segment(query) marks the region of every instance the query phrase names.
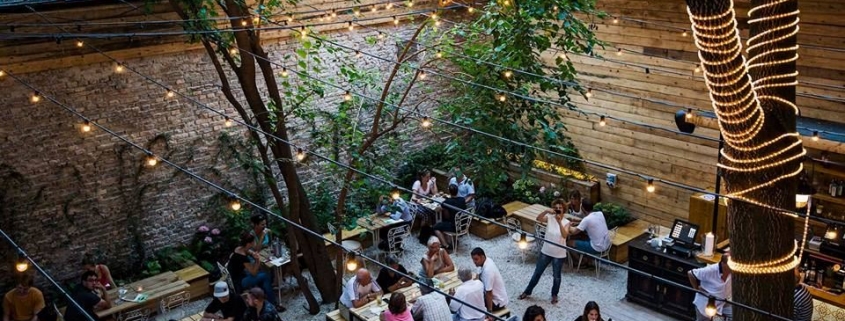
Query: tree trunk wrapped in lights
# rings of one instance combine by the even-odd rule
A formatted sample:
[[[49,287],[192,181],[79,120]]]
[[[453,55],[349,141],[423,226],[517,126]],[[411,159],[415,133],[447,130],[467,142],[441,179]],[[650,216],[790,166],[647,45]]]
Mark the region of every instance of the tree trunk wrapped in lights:
[[[728,213],[732,255],[729,263],[733,271],[732,300],[789,318],[793,315],[793,270],[800,258],[794,236],[794,218],[781,210],[794,208],[797,177],[803,170],[802,159],[806,152],[796,131],[796,113],[795,99],[798,17],[797,0],[752,0],[750,13],[750,37],[747,44],[748,61],[744,58],[732,0],[686,0],[706,81],[725,143],[718,168],[726,183],[727,193],[735,199],[729,202]],[[734,320],[767,320],[773,317],[739,308],[733,310]]]

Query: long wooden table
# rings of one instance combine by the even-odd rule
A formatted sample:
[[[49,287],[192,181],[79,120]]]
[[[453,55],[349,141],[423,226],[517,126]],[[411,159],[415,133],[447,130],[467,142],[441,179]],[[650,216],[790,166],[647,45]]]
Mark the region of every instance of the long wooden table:
[[[143,302],[133,302],[120,300],[110,308],[96,313],[99,318],[108,317],[119,313],[142,308],[146,308],[155,311],[161,298],[189,289],[189,284],[178,277],[175,273],[168,271],[152,277],[134,282],[124,286],[127,292],[124,298],[130,299],[135,297],[139,293],[138,289],[141,288],[140,292],[148,296]],[[118,289],[113,289],[107,292],[110,300],[115,300],[118,296]]]
[[[384,301],[389,299],[392,293],[388,293],[383,295],[381,299],[370,302],[358,308],[349,309],[353,320],[348,321],[360,320],[363,321],[379,321],[379,317],[382,311],[387,310],[387,303]],[[438,288],[440,291],[447,292],[463,283],[459,279],[456,270],[435,275],[438,280]],[[419,284],[415,283],[411,286],[400,289],[394,292],[404,294],[409,305],[408,310],[421,294]]]

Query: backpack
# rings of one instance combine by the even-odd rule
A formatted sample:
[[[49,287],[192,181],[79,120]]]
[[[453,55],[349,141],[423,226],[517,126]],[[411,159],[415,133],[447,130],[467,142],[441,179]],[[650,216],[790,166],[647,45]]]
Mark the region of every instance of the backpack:
[[[495,205],[495,204],[491,199],[487,198],[483,198],[476,201],[476,206],[475,213],[483,217],[489,217],[491,211]]]
[[[502,205],[494,205],[486,217],[489,218],[495,219],[497,218],[501,218],[507,215],[507,212]]]

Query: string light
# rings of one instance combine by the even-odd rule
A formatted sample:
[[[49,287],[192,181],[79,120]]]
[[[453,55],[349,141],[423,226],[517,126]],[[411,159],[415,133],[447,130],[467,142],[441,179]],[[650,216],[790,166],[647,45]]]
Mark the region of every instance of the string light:
[[[399,21],[398,17],[394,16],[393,19],[393,21],[394,25],[398,25],[400,23],[400,19]],[[351,23],[350,24],[351,26]]]
[[[146,160],[146,164],[151,167],[153,167],[157,165],[158,163],[158,158],[151,154],[147,156]]]
[[[682,37],[687,37],[688,35],[688,34],[687,30],[683,30],[682,35]]]
[[[469,6],[467,8],[468,13],[474,13],[475,9],[473,7]]]
[[[397,200],[401,198],[401,194],[399,188],[394,186],[391,192],[391,197],[395,200]]]
[[[230,207],[233,211],[239,211],[242,207],[241,203],[240,202],[238,199],[235,199],[231,201],[229,205]]]
[[[29,267],[29,262],[25,258],[21,257],[20,256],[15,265],[15,267],[16,271],[21,272],[21,273],[27,271]]]
[[[117,64],[115,67],[115,72],[120,73],[122,73],[124,70],[124,68],[122,64]]]
[[[306,158],[306,154],[303,150],[302,148],[297,148],[295,156],[297,161],[301,162]]]
[[[373,13],[376,13],[377,11],[377,6],[374,5],[371,9],[372,14]]]
[[[357,7],[353,9],[353,15],[358,16],[360,15],[360,11]]]
[[[344,95],[343,97],[345,101],[350,101],[352,100],[352,96],[350,92],[350,91],[347,90]]]
[[[504,6],[508,6],[510,5],[510,1],[508,0],[504,0],[503,3]]]
[[[619,20],[618,17],[613,17],[612,23],[613,22],[614,24],[618,24]]]
[[[246,20],[242,20],[241,23],[242,26],[247,26],[247,24],[248,24]]]
[[[717,313],[717,308],[715,303],[715,299],[713,297],[709,297],[705,308],[705,312],[706,316],[713,318]]]
[[[519,249],[524,250],[528,247],[528,245],[527,236],[525,232],[522,232],[520,235],[520,240],[519,238],[518,245]]]
[[[506,70],[504,73],[504,77],[506,78],[510,78],[512,76],[513,72],[509,70]]]
[[[228,117],[226,117],[224,121],[224,127],[226,127],[228,128],[233,126],[233,121]]]
[[[281,76],[284,78],[287,78],[289,74],[287,68],[285,67],[283,67],[281,72]]]
[[[693,110],[692,108],[688,108],[687,112],[685,116],[685,118],[688,120],[690,120],[694,117]]]
[[[407,3],[407,7],[410,8],[414,6],[414,2],[409,0]]]
[[[348,271],[352,272],[357,270],[358,266],[355,253],[353,252],[349,252],[347,256],[346,267]]]
[[[175,94],[173,91],[169,90],[168,90],[166,92],[166,97],[168,98],[172,98],[176,95]]]
[[[655,185],[654,184],[654,180],[652,179],[648,179],[647,182],[646,190],[650,193],[654,193],[656,189]]]
[[[286,21],[288,22],[286,23],[292,23],[294,21],[294,17],[293,16],[289,16]]]
[[[390,2],[385,6],[386,10],[387,8],[388,10],[393,8],[393,4],[394,3]]]
[[[348,22],[348,29],[349,31],[353,31],[354,30],[354,26],[352,22],[350,22],[352,21]]]
[[[436,58],[442,58],[443,56],[443,55],[442,51],[438,51],[436,54]]]
[[[421,120],[421,127],[425,129],[432,127],[432,123],[433,124],[431,120],[428,116],[423,116]]]
[[[78,40],[77,42],[76,40],[76,45],[78,48],[82,48],[84,46],[84,42],[80,40]]]
[[[1,77],[5,76],[5,72],[4,70],[0,70],[0,77]]]
[[[585,94],[585,95],[588,99],[592,97],[593,96],[592,91],[592,89],[590,88],[588,88],[586,93]]]
[[[331,17],[334,18],[338,17],[337,16],[337,14],[336,10],[333,9],[331,13]]]
[[[87,133],[91,131],[92,128],[90,123],[89,121],[85,121],[82,125],[80,129],[83,133]]]
[[[38,92],[34,92],[30,98],[30,100],[32,103],[36,103],[40,102],[41,98],[39,93]]]
[[[507,99],[505,94],[499,94],[497,97],[497,99],[501,102],[505,102],[506,100]]]
[[[819,133],[818,131],[813,131],[812,137],[812,141],[818,141],[820,140]]]
[[[233,47],[229,51],[230,55],[235,55],[239,53],[239,50],[238,49]]]
[[[701,68],[700,65],[697,64],[694,68],[694,72],[697,73],[701,72]]]
[[[622,49],[620,48],[618,48],[616,54],[617,56],[621,56],[622,54]]]
[[[605,116],[600,116],[600,118],[599,125],[603,127],[606,125],[606,121]]]

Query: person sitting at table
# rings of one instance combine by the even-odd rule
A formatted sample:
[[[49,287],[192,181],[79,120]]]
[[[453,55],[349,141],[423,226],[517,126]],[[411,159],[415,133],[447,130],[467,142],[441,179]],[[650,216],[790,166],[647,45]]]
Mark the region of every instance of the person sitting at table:
[[[3,321],[38,321],[38,315],[41,310],[45,308],[45,302],[42,292],[36,288],[32,286],[33,282],[33,277],[31,273],[25,272],[17,275],[17,283],[16,287],[5,294],[2,305],[3,309]]]
[[[449,185],[449,191],[450,197],[443,201],[441,208],[443,213],[441,221],[436,223],[432,228],[435,234],[442,244],[446,244],[446,250],[451,250],[451,246],[449,246],[451,240],[447,239],[445,232],[454,233],[456,232],[456,216],[458,213],[467,209],[467,205],[464,198],[458,196],[458,185]]]
[[[575,240],[571,239],[567,241],[568,246],[589,254],[597,255],[611,247],[611,242],[607,226],[604,215],[601,211],[593,211],[593,204],[586,198],[581,200],[581,207],[585,211],[590,213],[580,221],[576,227],[566,226],[570,235],[577,235],[585,231],[589,240]],[[589,267],[589,262],[585,265]]]
[[[577,190],[572,190],[569,194],[569,200],[566,207],[569,215],[575,216],[572,219],[573,222],[580,222],[583,218],[587,216],[588,212],[582,208],[582,198],[581,193]]]
[[[468,209],[475,209],[475,190],[474,185],[471,181],[460,168],[456,167],[453,169],[452,176],[449,182],[450,185],[455,185],[458,187],[458,191],[457,196],[464,198],[464,200]]]
[[[425,279],[425,283],[420,285],[420,295],[412,307],[411,312],[415,321],[451,321],[452,317],[448,303],[443,295],[434,291],[434,284],[432,279]]]
[[[382,227],[379,231],[379,235],[381,239],[380,243],[378,247],[383,250],[387,250],[387,239],[389,230],[393,228],[411,224],[414,218],[411,212],[411,208],[409,204],[400,198],[387,197],[382,195],[379,200],[379,204],[376,209],[376,214],[386,216],[393,220],[402,222],[395,223]]]
[[[420,197],[429,196],[427,197],[435,196],[438,192],[436,184],[436,178],[432,177],[430,171],[424,170],[419,173],[419,179],[415,181],[412,187],[413,193],[410,200],[418,202],[424,198]]]
[[[483,249],[476,247],[471,252],[471,258],[474,264],[480,268],[479,277],[484,286],[485,296],[485,305],[488,312],[494,312],[502,309],[506,307],[508,303],[508,297],[503,278],[497,266],[492,259],[487,257]]]
[[[267,227],[267,220],[265,215],[260,213],[254,215],[249,218],[252,224],[252,229],[250,232],[254,237],[256,241],[255,246],[253,250],[259,253],[262,249],[270,246],[271,238],[270,231]]]
[[[441,248],[441,244],[439,240],[436,236],[433,236],[428,239],[427,245],[428,249],[424,256],[420,261],[422,268],[420,272],[420,276],[430,278],[434,277],[437,274],[454,271],[454,263],[446,250]]]
[[[203,317],[200,321],[241,321],[243,318],[246,311],[247,307],[242,297],[239,295],[230,296],[228,284],[222,280],[214,284],[213,298],[209,304],[204,310]]]
[[[403,274],[408,274],[408,273],[404,266],[400,265],[396,257],[392,255],[388,255],[384,263],[388,266],[381,269],[377,278],[376,282],[385,293],[390,293],[402,288],[404,288],[413,285],[413,281],[393,271],[396,270]]]
[[[485,296],[483,283],[479,280],[473,279],[471,270],[466,268],[462,268],[458,270],[458,276],[462,283],[456,288],[449,290],[449,295],[455,299],[448,298],[450,310],[453,314],[453,320],[458,321],[471,321],[484,320],[486,316],[483,312],[485,309]],[[468,307],[464,303],[469,305]]]
[[[269,302],[265,300],[267,297],[265,293],[261,288],[253,287],[247,291],[247,300],[248,308],[247,308],[243,318],[244,321],[282,321],[278,315],[279,309]]]
[[[413,318],[407,306],[407,303],[405,295],[401,293],[392,293],[390,299],[388,303],[388,309],[382,312],[380,316],[380,321],[413,321]]]
[[[349,279],[340,298],[340,311],[346,320],[352,320],[349,309],[359,308],[372,301],[380,299],[382,293],[382,289],[377,282],[373,282],[370,271],[365,268],[361,268],[356,273],[355,277]]]
[[[578,316],[574,321],[603,321],[600,313],[600,309],[598,305],[595,301],[589,301],[585,306],[584,310],[582,315]]]
[[[95,312],[111,308],[111,301],[108,299],[105,287],[101,284],[99,279],[93,271],[85,271],[81,277],[81,284],[75,293],[71,298],[84,310],[80,311],[75,305],[69,305],[64,316],[64,321],[89,321],[85,314],[92,316],[96,321],[98,318]]]
[[[537,305],[530,305],[526,310],[522,318],[522,321],[546,321],[545,310],[541,307]]]
[[[558,295],[560,288],[562,268],[567,254],[567,250],[560,246],[565,244],[568,233],[565,227],[569,222],[564,216],[564,208],[566,204],[562,199],[557,199],[552,202],[553,211],[547,210],[540,213],[536,220],[547,225],[543,246],[539,254],[533,274],[524,292],[517,297],[521,300],[526,298],[531,295],[541,276],[550,263],[552,264],[553,274],[553,282],[551,290],[551,303],[556,305],[559,301]]]
[[[94,272],[98,279],[98,281],[104,288],[108,289],[112,288],[116,286],[109,269],[105,264],[99,263],[95,260],[93,254],[88,253],[83,256],[82,265],[84,271],[90,271]]]
[[[244,289],[249,289],[253,287],[258,287],[262,288],[264,293],[273,293],[271,280],[267,272],[259,271],[262,259],[257,252],[253,250],[255,243],[255,238],[250,232],[246,232],[241,235],[239,246],[236,247],[229,259],[228,266],[229,272],[234,284],[239,285]],[[286,309],[279,305],[277,307],[274,295],[270,295],[267,300],[277,309],[281,312]]]

